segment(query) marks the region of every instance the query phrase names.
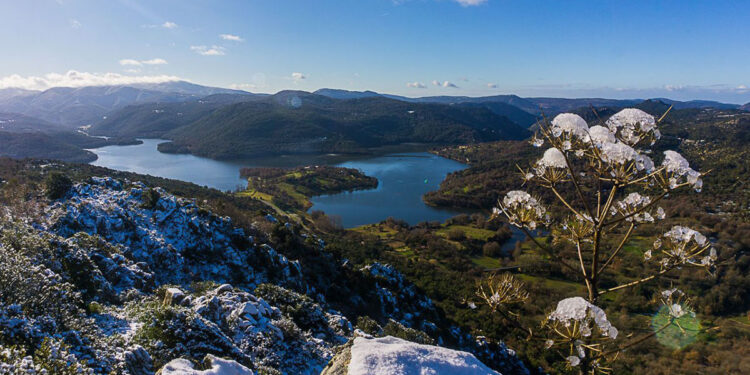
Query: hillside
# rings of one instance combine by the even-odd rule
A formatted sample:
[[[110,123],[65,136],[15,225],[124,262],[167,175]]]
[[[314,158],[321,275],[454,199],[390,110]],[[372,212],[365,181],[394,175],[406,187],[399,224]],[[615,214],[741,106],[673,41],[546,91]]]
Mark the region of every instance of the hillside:
[[[329,153],[357,153],[366,152],[368,148],[399,145],[406,143],[439,144],[458,144],[482,142],[501,139],[521,139],[527,136],[527,131],[504,117],[499,116],[484,108],[471,108],[431,104],[409,103],[383,98],[374,98],[339,100],[302,92],[286,91],[263,99],[223,107],[187,126],[178,128],[166,134],[173,143],[160,146],[160,150],[170,152],[186,152],[214,158],[240,158],[281,154]]]
[[[139,141],[127,138],[113,138],[107,139],[92,137],[79,133],[70,131],[28,132],[9,132],[0,130],[0,156],[19,158],[53,159],[62,161],[87,163],[97,159],[97,155],[85,149],[96,148],[111,145],[122,145],[133,144]]]
[[[89,129],[89,133],[93,135],[100,135],[126,137],[159,138],[164,136],[167,132],[192,123],[208,115],[218,108],[228,105],[256,99],[254,96],[239,94],[216,94],[200,99],[174,103],[150,103],[128,106],[111,113],[103,120],[98,122]]]
[[[59,131],[63,129],[61,126],[43,120],[20,114],[14,113],[0,113],[0,131],[11,132],[46,132]]]
[[[270,214],[267,205],[251,198],[226,194],[187,183],[87,166],[0,159],[0,201],[5,209],[0,219],[0,347],[5,365],[20,366],[26,353],[35,353],[26,361],[38,363],[53,360],[59,352],[66,361],[53,363],[51,373],[119,373],[126,374],[181,373],[192,368],[226,369],[263,374],[316,374],[322,371],[341,344],[354,343],[356,354],[367,350],[368,344],[399,343],[388,350],[395,355],[410,356],[417,344],[421,351],[444,353],[471,361],[471,367],[486,366],[507,374],[529,374],[528,370],[505,345],[483,341],[449,322],[423,293],[391,266],[380,263],[354,264],[330,251],[322,238],[279,213]],[[423,364],[426,371],[441,368],[445,363]],[[353,340],[357,337],[385,337],[367,342]],[[433,346],[437,344],[472,353],[450,351]]]

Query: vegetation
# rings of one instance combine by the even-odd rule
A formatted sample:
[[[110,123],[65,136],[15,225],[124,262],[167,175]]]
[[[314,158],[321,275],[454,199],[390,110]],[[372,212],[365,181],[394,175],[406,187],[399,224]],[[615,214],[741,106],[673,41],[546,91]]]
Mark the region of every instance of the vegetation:
[[[692,304],[702,328],[690,345],[677,350],[663,344],[660,336],[651,337],[629,348],[614,364],[614,373],[701,373],[712,374],[743,373],[748,364],[743,355],[750,333],[746,317],[750,304],[745,296],[750,287],[750,250],[748,218],[750,194],[745,182],[750,174],[750,156],[747,149],[750,114],[729,110],[672,110],[661,124],[662,138],[654,147],[654,155],[661,154],[665,148],[676,148],[690,161],[693,168],[711,172],[704,176],[703,193],[673,192],[659,202],[667,219],[652,226],[639,226],[640,233],[631,236],[620,252],[619,260],[611,263],[602,281],[608,288],[648,276],[655,268],[643,266],[643,255],[660,233],[668,232],[675,225],[689,226],[706,235],[716,245],[718,258],[715,278],[687,268],[671,270],[669,277],[658,284],[641,284],[628,291],[618,290],[605,295],[599,303],[606,306],[608,320],[622,332],[635,332],[634,338],[651,332],[651,315],[660,308],[660,289],[677,287],[691,296]],[[516,310],[529,324],[536,325],[549,315],[548,307],[569,296],[587,294],[583,279],[551,259],[531,241],[507,244],[507,234],[475,243],[469,236],[464,241],[451,241],[444,235],[451,225],[480,229],[490,224],[498,228],[499,218],[489,222],[476,214],[471,221],[464,216],[445,224],[425,223],[411,227],[402,222],[391,220],[328,236],[329,249],[357,264],[378,260],[393,264],[439,306],[449,320],[478,334],[504,341],[532,366],[542,366],[553,371],[564,371],[565,365],[554,367],[553,362],[559,359],[534,341],[527,341],[528,332],[518,330],[504,318],[473,298],[477,284],[488,274],[482,271],[504,268],[525,284],[529,295],[528,301]],[[449,207],[491,207],[506,192],[517,186],[521,180],[515,165],[529,165],[542,154],[526,142],[496,142],[442,149],[437,153],[470,163],[470,168],[450,175],[438,193]],[[508,250],[500,257],[482,257],[482,247],[489,242],[499,242]],[[670,106],[657,102],[647,102],[641,107],[654,113],[662,113]],[[567,259],[577,259],[576,247],[560,244],[560,255]],[[532,189],[541,200],[552,201],[558,198],[542,189]],[[589,107],[578,111],[589,121],[599,120]],[[617,110],[597,110],[604,120]],[[542,244],[552,244],[552,237],[537,237]],[[462,192],[463,186],[476,186],[471,195]],[[615,249],[620,243],[615,240],[601,244]],[[566,194],[576,194],[572,189],[560,189]],[[553,215],[563,211],[550,206]],[[483,198],[474,201],[472,195]],[[367,246],[355,246],[362,241]]]
[[[527,131],[506,118],[495,114],[488,109],[432,104],[409,103],[385,98],[373,98],[338,100],[308,93],[287,91],[262,99],[225,106],[190,124],[171,131],[164,136],[174,141],[158,146],[161,152],[186,152],[218,159],[232,159],[284,154],[344,153],[366,153],[371,148],[409,143],[436,144],[462,144],[504,139],[521,139],[527,136]]]
[[[242,168],[241,176],[248,179],[248,188],[243,194],[265,200],[270,200],[276,205],[287,211],[307,211],[312,205],[308,198],[320,195],[337,193],[347,191],[376,188],[378,184],[377,178],[367,176],[357,169],[326,166],[307,166],[290,169],[276,168]]]

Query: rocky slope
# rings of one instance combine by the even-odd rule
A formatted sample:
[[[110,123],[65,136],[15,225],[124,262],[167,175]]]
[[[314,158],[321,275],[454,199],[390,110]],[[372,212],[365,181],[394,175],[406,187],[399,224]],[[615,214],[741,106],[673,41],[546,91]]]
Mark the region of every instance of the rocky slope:
[[[350,319],[363,315],[353,311],[368,311],[368,316],[391,319],[386,328],[403,336],[440,343],[453,342],[504,373],[529,373],[504,345],[489,346],[454,326],[449,337],[441,337],[432,319],[436,316],[435,307],[396,271],[387,265],[373,264],[362,269],[352,269],[326,255],[324,243],[308,233],[299,233],[293,226],[270,216],[242,230],[230,218],[217,216],[201,207],[199,201],[177,197],[160,188],[150,188],[139,182],[93,177],[74,185],[62,199],[38,203],[22,202],[4,205],[0,225],[0,367],[13,369],[28,368],[38,372],[152,374],[160,368],[162,373],[221,373],[213,367],[267,374],[319,374],[335,355],[336,348],[352,339],[356,330]],[[317,254],[312,258],[291,259],[280,253],[266,231],[269,221],[280,221],[275,228],[305,245],[303,252]],[[332,289],[318,269],[322,261],[348,277],[350,292],[337,300],[323,290]],[[44,174],[49,167],[33,165],[37,172]],[[376,331],[384,332],[375,322]]]

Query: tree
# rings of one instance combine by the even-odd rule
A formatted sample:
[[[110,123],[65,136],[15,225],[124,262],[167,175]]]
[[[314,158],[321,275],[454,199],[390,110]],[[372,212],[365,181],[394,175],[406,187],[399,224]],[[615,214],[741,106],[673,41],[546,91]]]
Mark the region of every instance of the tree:
[[[665,211],[657,203],[676,189],[691,187],[699,192],[702,187],[702,174],[690,168],[688,161],[675,151],[665,151],[659,167],[649,158],[650,148],[661,136],[657,126],[666,114],[658,121],[652,116],[638,109],[624,109],[608,119],[605,124],[590,127],[581,116],[568,113],[558,115],[550,122],[545,119],[531,143],[538,147],[549,144],[541,159],[527,169],[519,168],[525,184],[533,184],[551,193],[559,209],[551,210],[543,204],[541,199],[521,190],[509,191],[494,210],[494,215],[506,217],[511,225],[518,227],[554,262],[579,275],[587,290],[587,297],[572,297],[561,300],[543,323],[543,340],[545,348],[557,351],[569,370],[592,374],[610,372],[609,363],[615,359],[620,351],[679,324],[679,320],[694,313],[684,293],[675,289],[662,292],[663,325],[646,336],[618,346],[618,330],[607,320],[606,313],[595,304],[602,295],[655,280],[677,268],[689,266],[700,267],[712,272],[718,253],[703,234],[683,226],[675,226],[658,238],[651,249],[644,251],[644,262],[653,264],[659,268],[644,277],[607,288],[600,287],[602,277],[616,261],[636,229],[665,218]],[[522,283],[507,275],[501,278],[492,277],[481,283],[477,295],[494,310],[500,313],[510,322],[537,338],[533,331],[525,327],[509,309],[528,298]],[[533,232],[547,229],[552,240],[549,244],[539,240]],[[566,245],[575,247],[575,256],[563,256],[561,249]]]

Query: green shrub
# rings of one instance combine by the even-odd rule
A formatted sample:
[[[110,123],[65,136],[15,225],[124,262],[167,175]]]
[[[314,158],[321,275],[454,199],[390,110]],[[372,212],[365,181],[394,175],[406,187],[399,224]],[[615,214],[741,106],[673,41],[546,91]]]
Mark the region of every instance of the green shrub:
[[[383,329],[383,336],[394,336],[409,341],[421,344],[426,344],[430,345],[434,344],[434,340],[425,333],[421,331],[412,328],[408,328],[393,320],[390,320]]]
[[[160,193],[156,189],[150,188],[143,193],[141,208],[153,209],[156,205],[161,197]]]
[[[462,230],[457,228],[453,228],[448,231],[447,236],[448,239],[454,241],[458,241],[462,240],[466,238],[465,232]]]
[[[50,200],[54,200],[59,199],[65,196],[72,186],[73,184],[72,180],[68,177],[62,173],[58,172],[52,172],[48,174],[45,180],[45,187],[46,195]]]
[[[502,248],[500,244],[496,242],[492,241],[483,245],[482,251],[484,256],[496,258],[501,256],[502,254]]]
[[[381,334],[382,329],[376,321],[368,316],[361,316],[357,318],[356,328],[359,329],[368,334],[376,336]]]

